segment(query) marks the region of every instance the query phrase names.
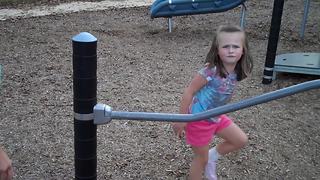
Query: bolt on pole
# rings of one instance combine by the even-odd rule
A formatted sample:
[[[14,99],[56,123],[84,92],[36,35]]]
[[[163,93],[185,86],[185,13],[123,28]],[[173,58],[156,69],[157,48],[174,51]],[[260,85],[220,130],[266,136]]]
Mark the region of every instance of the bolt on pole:
[[[83,32],[72,38],[73,54],[73,78],[74,120],[74,153],[75,179],[82,180],[82,179],[91,180],[97,179],[97,128],[93,121],[94,117],[93,112],[93,108],[97,102],[97,78],[96,74],[97,68],[97,39],[91,33]]]

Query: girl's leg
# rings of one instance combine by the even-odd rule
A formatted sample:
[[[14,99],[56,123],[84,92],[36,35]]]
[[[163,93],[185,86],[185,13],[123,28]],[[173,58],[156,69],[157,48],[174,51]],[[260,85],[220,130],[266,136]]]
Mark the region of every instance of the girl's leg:
[[[221,143],[216,146],[216,148],[217,152],[221,155],[225,155],[226,154],[234,151],[240,149],[246,145],[248,141],[248,137],[247,136],[236,124],[232,123],[227,127],[218,132],[217,131],[217,135],[223,139],[224,139],[224,142]]]
[[[218,159],[220,155],[224,155],[228,153],[239,149],[246,145],[248,139],[246,135],[238,126],[233,123],[230,124],[230,125],[223,129],[215,133],[225,141],[219,144],[215,147],[209,150],[209,161],[206,167],[205,174],[208,180],[217,180],[216,171],[216,164]]]
[[[189,180],[200,180],[202,179],[202,175],[206,165],[208,161],[208,157],[209,145],[206,146],[198,147],[191,146],[194,153],[194,157],[191,164],[189,175]]]

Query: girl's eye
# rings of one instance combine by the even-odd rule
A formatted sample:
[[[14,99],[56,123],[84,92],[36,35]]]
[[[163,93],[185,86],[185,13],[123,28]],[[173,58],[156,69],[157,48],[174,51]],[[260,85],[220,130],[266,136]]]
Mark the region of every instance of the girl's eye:
[[[230,48],[231,47],[235,49],[238,48],[240,48],[240,46],[236,45],[224,45],[226,46],[222,46],[222,48]]]

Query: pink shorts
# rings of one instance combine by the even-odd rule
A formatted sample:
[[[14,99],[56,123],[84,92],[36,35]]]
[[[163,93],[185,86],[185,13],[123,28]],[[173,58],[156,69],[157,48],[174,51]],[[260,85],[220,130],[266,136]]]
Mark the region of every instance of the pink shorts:
[[[199,147],[207,145],[211,142],[212,139],[215,134],[229,126],[232,122],[232,121],[229,117],[225,115],[221,115],[218,123],[212,123],[205,120],[188,123],[185,130],[186,134],[186,143],[196,147]]]

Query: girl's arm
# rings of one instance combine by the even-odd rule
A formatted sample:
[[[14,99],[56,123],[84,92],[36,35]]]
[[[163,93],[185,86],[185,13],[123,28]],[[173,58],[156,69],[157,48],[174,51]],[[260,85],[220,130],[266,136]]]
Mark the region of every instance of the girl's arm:
[[[182,114],[188,114],[189,112],[189,108],[192,101],[193,97],[207,82],[207,80],[199,74],[196,74],[186,89],[185,89],[181,100],[179,113]],[[176,135],[180,138],[182,137],[184,133],[184,129],[187,123],[173,123],[173,129]]]
[[[196,74],[194,78],[192,80],[189,85],[184,91],[181,101],[180,108],[179,112],[182,114],[188,114],[189,112],[189,108],[191,103],[194,96],[207,82],[207,81],[204,77],[199,74]]]

